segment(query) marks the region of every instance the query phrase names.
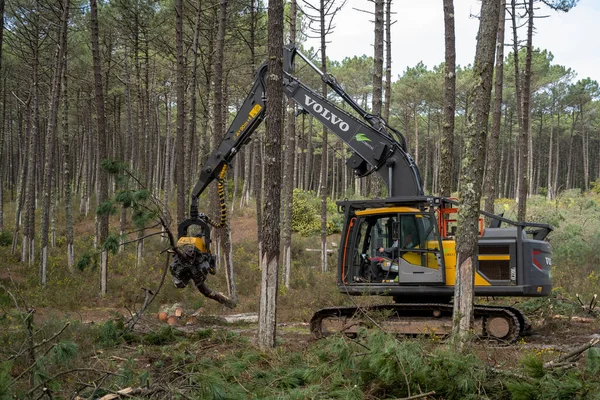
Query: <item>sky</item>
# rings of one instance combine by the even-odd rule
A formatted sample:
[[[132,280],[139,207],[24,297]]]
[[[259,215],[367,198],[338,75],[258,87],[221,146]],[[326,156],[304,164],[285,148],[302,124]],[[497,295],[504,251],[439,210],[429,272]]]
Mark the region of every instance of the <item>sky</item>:
[[[550,50],[554,56],[553,64],[559,64],[572,69],[577,73],[577,80],[589,77],[600,82],[600,0],[580,0],[577,6],[567,13],[552,11],[542,4],[536,13],[550,17],[535,20],[534,47]],[[444,28],[442,0],[394,0],[392,4],[393,18],[396,22],[392,26],[392,75],[394,80],[409,66],[414,66],[421,60],[429,69],[444,61]],[[347,0],[346,4],[334,19],[335,29],[328,37],[327,54],[330,59],[340,61],[347,57],[366,55],[373,56],[373,31],[372,16],[355,9],[374,10],[374,4],[367,0]],[[456,40],[457,64],[464,66],[473,63],[476,45],[476,37],[479,21],[471,15],[479,14],[481,3],[476,0],[454,0]],[[505,44],[512,43],[511,21],[507,21]],[[307,45],[319,48],[319,40],[309,39]],[[524,26],[519,33],[520,38],[526,40],[526,30]],[[505,49],[506,55],[510,49]]]

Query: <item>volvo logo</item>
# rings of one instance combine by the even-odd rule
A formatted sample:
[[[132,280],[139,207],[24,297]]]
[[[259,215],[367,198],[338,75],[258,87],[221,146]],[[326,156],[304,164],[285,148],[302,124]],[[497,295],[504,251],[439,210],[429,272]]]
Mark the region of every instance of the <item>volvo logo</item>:
[[[347,132],[349,129],[349,125],[344,121],[322,105],[307,95],[305,95],[305,105],[312,108],[316,113],[321,115],[324,118],[340,128],[342,131]]]

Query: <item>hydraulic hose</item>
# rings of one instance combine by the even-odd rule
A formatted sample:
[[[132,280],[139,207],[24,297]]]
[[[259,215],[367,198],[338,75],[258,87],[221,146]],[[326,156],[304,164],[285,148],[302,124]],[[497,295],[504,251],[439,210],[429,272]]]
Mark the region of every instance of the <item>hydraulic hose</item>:
[[[220,220],[218,223],[212,220],[210,217],[206,216],[205,217],[208,224],[215,228],[221,228],[225,226],[227,218],[227,211],[226,200],[225,185],[224,185],[227,168],[227,164],[225,164],[222,169],[217,179],[218,185],[218,191],[220,210]]]

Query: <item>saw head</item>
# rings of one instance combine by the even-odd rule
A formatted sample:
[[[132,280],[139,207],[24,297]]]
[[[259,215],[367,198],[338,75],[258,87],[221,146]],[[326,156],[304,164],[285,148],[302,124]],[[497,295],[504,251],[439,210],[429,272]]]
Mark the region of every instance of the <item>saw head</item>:
[[[216,266],[215,257],[210,250],[210,226],[200,217],[189,219],[181,223],[178,228],[178,241],[176,245],[176,250],[170,268],[171,273],[175,286],[179,288],[185,288],[191,279],[196,286],[201,285],[206,279],[209,273],[213,275],[216,273]]]

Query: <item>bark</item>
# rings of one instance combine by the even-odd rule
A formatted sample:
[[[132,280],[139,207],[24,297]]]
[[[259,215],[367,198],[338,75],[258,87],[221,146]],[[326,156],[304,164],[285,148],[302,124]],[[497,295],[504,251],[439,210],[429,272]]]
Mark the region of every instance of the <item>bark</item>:
[[[444,0],[443,4],[444,8],[445,38],[445,66],[444,89],[444,118],[441,145],[440,186],[441,196],[449,197],[452,192],[454,133],[454,125],[456,102],[456,61],[454,15],[454,11],[453,0]]]
[[[499,156],[499,139],[501,126],[502,108],[503,72],[504,58],[504,52],[505,12],[506,0],[501,0],[498,27],[495,73],[494,101],[491,132],[488,147],[487,168],[486,173],[485,192],[486,201],[485,202],[485,210],[490,213],[494,213],[494,201],[497,196],[497,190],[499,170],[498,160]]]
[[[227,119],[225,111],[226,102],[224,98],[224,91],[227,85],[224,82],[224,74],[223,70],[225,43],[225,36],[227,17],[227,12],[228,0],[220,0],[218,19],[218,29],[215,52],[214,89],[214,96],[213,111],[214,117],[213,126],[213,130],[215,138],[215,147],[224,136],[225,132],[224,123]],[[225,228],[217,233],[218,242],[222,244],[225,262],[226,275],[229,297],[237,302],[237,291],[235,283],[235,278],[232,261],[231,236],[229,221],[225,221]],[[214,204],[215,209],[219,209],[218,204]]]
[[[323,126],[322,135],[322,145],[321,168],[322,179],[320,183],[321,205],[321,269],[324,273],[328,271],[327,240],[327,199],[328,161],[327,153],[328,145],[328,134],[327,129]],[[320,0],[320,19],[321,41],[321,69],[325,74],[327,69],[326,56],[326,34],[325,15],[326,11],[325,6],[325,0]],[[327,86],[323,81],[322,88],[322,96],[327,99]]]
[[[176,45],[177,67],[176,71],[177,103],[177,129],[175,145],[175,152],[178,156],[175,159],[175,183],[177,187],[177,221],[182,222],[185,218],[186,213],[185,206],[185,200],[188,190],[185,186],[184,173],[184,145],[185,141],[184,132],[185,110],[185,86],[184,82],[185,66],[183,48],[183,11],[182,0],[175,0],[176,24]]]
[[[392,82],[391,69],[392,60],[391,51],[391,12],[391,5],[393,0],[387,0],[385,4],[386,5],[385,16],[385,47],[386,65],[385,94],[385,98],[383,110],[383,118],[387,121],[389,121],[391,100],[391,86]],[[344,178],[344,188],[346,183]],[[347,170],[345,166],[343,170]]]
[[[11,253],[15,255],[20,227],[22,225],[23,207],[25,202],[26,194],[29,159],[32,156],[30,152],[28,156],[24,151],[20,169],[19,185],[17,191],[17,205],[14,220],[14,227]],[[19,121],[18,132],[19,137],[23,137],[23,123],[21,118],[18,118]],[[26,127],[25,130],[31,137],[29,130],[29,111],[26,109],[25,114],[27,119],[25,123]],[[24,252],[25,248],[22,248],[22,254],[21,261],[25,261]],[[22,117],[22,113],[20,113]]]
[[[380,116],[382,112],[383,78],[384,35],[384,0],[374,0],[375,9],[374,18],[375,16],[374,28],[374,63],[373,84],[372,113]],[[372,176],[372,195],[377,198],[381,197],[382,193],[382,181],[376,173]]]
[[[263,253],[261,258],[262,270],[258,334],[258,345],[263,349],[275,347],[278,280],[278,262],[280,251],[280,213],[281,157],[282,107],[283,88],[281,84],[283,77],[283,68],[282,64],[283,52],[283,2],[276,0],[269,0],[268,17],[268,52],[269,56],[267,82],[267,97],[269,101],[269,112],[267,118],[267,138],[265,146],[265,174],[271,178],[265,181],[265,210],[263,226]]]
[[[294,102],[290,99],[288,103],[287,128],[287,134],[285,140],[284,165],[283,188],[282,198],[283,216],[282,232],[283,250],[283,281],[286,288],[290,288],[291,272],[291,251],[292,229],[292,208],[293,198],[295,161],[296,150],[295,137],[296,133],[295,126],[295,111]],[[290,43],[293,44],[296,40],[296,19],[297,7],[296,0],[291,0],[289,15]]]
[[[189,113],[189,119],[185,141],[186,144],[184,158],[184,187],[187,191],[192,185],[192,157],[193,139],[196,133],[196,121],[197,109],[196,105],[197,99],[197,75],[198,55],[200,24],[201,13],[202,13],[201,1],[198,1],[196,5],[197,9],[196,15],[192,48],[192,64],[189,88],[190,93],[189,100],[190,98]]]
[[[55,57],[56,63],[52,80],[52,85],[49,109],[49,116],[45,141],[44,184],[40,243],[41,241],[40,268],[40,280],[42,287],[46,286],[48,248],[48,233],[50,221],[51,197],[53,189],[52,184],[54,172],[55,158],[55,153],[53,150],[56,139],[56,131],[58,119],[61,89],[62,69],[66,51],[67,29],[69,14],[69,0],[63,0],[58,44]]]
[[[458,215],[458,226],[456,250],[457,255],[456,286],[455,284],[453,329],[458,345],[462,348],[466,342],[472,325],[474,272],[477,253],[479,207],[481,198],[483,169],[485,157],[487,131],[493,75],[494,59],[499,17],[500,3],[495,0],[482,0],[481,13],[476,52],[473,70],[474,86],[471,90],[474,96],[474,103],[468,118],[469,127],[466,134],[462,164],[462,176],[459,187],[459,192],[462,202]]]
[[[99,164],[107,158],[107,138],[104,99],[99,43],[99,32],[98,25],[97,4],[96,0],[90,0],[91,37],[92,47],[96,107],[97,129],[97,169],[98,173],[97,200],[98,205],[103,204],[108,198],[108,178],[107,173],[100,168]],[[105,295],[107,291],[108,254],[105,250],[101,255],[100,273],[101,275],[101,286],[100,291],[101,295]],[[98,240],[100,244],[104,243],[108,235],[108,229],[109,215],[98,215]]]
[[[25,206],[25,221],[22,250],[22,257],[21,261],[27,261],[30,265],[34,263],[35,233],[35,205],[37,169],[38,163],[38,142],[40,137],[39,120],[39,44],[38,40],[39,32],[39,19],[36,13],[33,30],[35,30],[31,46],[33,55],[32,78],[32,105],[30,121],[30,127],[29,154],[28,167],[29,175],[27,183],[27,188]]]
[[[522,92],[522,121],[519,148],[520,153],[519,162],[521,169],[518,199],[518,221],[526,221],[526,205],[527,195],[529,190],[531,169],[529,163],[532,157],[529,153],[530,122],[531,116],[530,106],[531,98],[531,82],[532,42],[534,14],[533,0],[529,0],[527,9],[528,13],[528,23],[525,67],[523,79]]]
[[[5,130],[4,130],[6,118],[6,79],[4,79],[3,91],[4,95],[3,108],[3,118],[0,124],[0,168],[2,168],[3,154],[3,142],[5,134]],[[2,70],[2,50],[3,40],[4,20],[5,0],[0,0],[0,77]],[[2,180],[2,183],[0,183],[0,232],[2,232],[4,227],[4,215],[3,211],[4,203],[3,201],[4,197],[3,188],[6,181],[0,173],[0,180]],[[13,151],[11,147],[9,147],[9,151]]]
[[[67,52],[65,51],[63,62],[63,111],[62,120],[63,170],[65,205],[65,220],[66,228],[65,232],[67,249],[67,264],[70,272],[74,272],[75,259],[74,246],[73,216],[71,182],[72,180],[71,173],[71,149],[70,145],[72,138],[69,131],[69,106],[67,72]]]

